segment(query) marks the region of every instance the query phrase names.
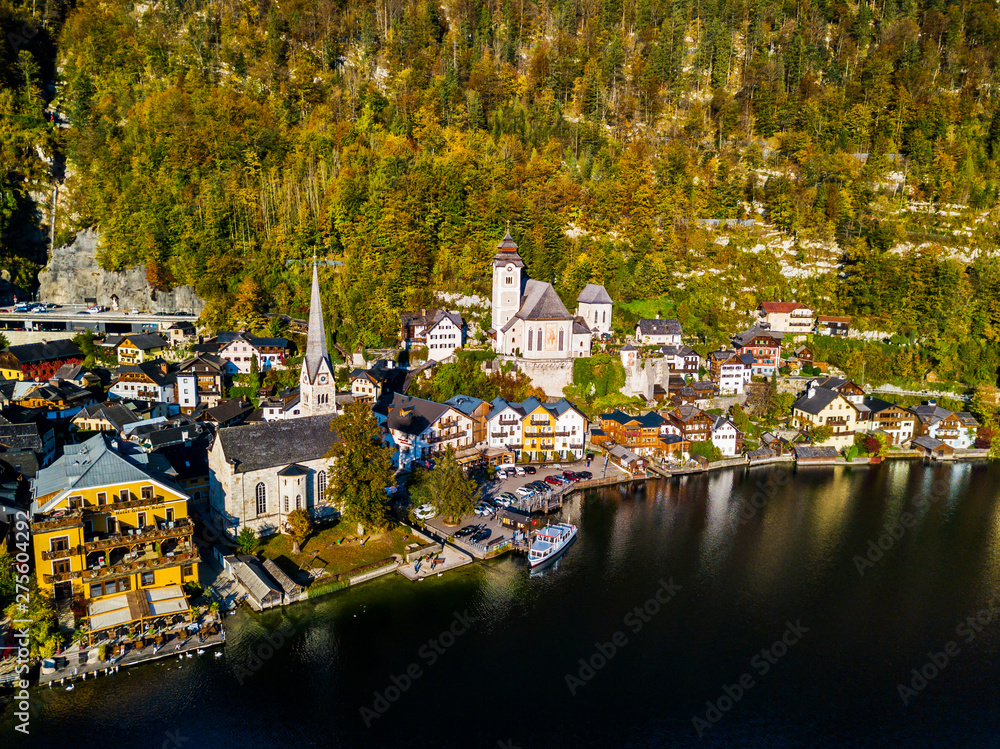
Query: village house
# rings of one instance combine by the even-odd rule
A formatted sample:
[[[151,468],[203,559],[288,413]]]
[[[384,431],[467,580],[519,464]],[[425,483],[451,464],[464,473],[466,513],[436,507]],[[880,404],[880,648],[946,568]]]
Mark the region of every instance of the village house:
[[[587,283],[578,296],[576,315],[582,319],[593,333],[601,335],[611,334],[613,303],[604,286],[599,284]]]
[[[816,329],[816,333],[820,335],[837,336],[847,336],[849,333],[851,317],[843,316],[839,317],[835,316],[824,316],[822,315],[817,318]]]
[[[795,302],[764,302],[757,309],[757,323],[761,328],[790,336],[792,340],[803,340],[808,335],[812,333],[815,325],[815,312],[806,305]]]
[[[459,314],[441,309],[422,310],[420,315],[412,314],[401,314],[401,335],[404,348],[423,346],[427,348],[429,359],[440,361],[452,355],[458,349],[462,349],[465,343],[466,329],[465,321]]]
[[[515,453],[515,459],[519,458],[523,443],[522,425],[525,414],[520,404],[508,402],[498,397],[490,403],[491,408],[486,417],[487,427],[487,444],[490,449],[499,449],[508,450]]]
[[[445,404],[451,406],[469,417],[472,421],[472,446],[485,446],[487,442],[487,416],[491,409],[491,404],[484,400],[464,395],[457,395],[445,401]]]
[[[752,374],[758,376],[771,376],[781,365],[780,349],[783,337],[783,333],[763,329],[758,326],[754,326],[749,329],[733,337],[733,344],[737,354],[743,354],[747,353],[753,356]]]
[[[687,442],[702,442],[711,441],[713,428],[715,423],[715,417],[711,414],[706,413],[696,406],[685,404],[665,413],[666,422],[664,432],[675,435]]]
[[[169,344],[165,338],[158,334],[129,334],[119,339],[115,347],[118,364],[123,365],[138,364],[158,357],[168,348]]]
[[[732,421],[721,415],[715,417],[711,432],[711,440],[714,446],[719,449],[723,456],[734,457],[741,454],[743,450],[743,434]]]
[[[92,392],[70,381],[53,379],[47,382],[29,383],[29,387],[21,392],[13,401],[16,405],[31,409],[39,409],[47,419],[59,419],[72,417],[79,413],[84,407],[96,403],[96,398]]]
[[[202,354],[182,362],[177,369],[178,403],[182,413],[189,414],[202,405],[209,408],[216,406],[222,398],[228,379],[226,372],[226,363],[221,357],[211,354]]]
[[[930,401],[926,404],[912,407],[908,410],[913,413],[917,419],[915,436],[925,436],[942,441],[954,449],[969,449],[973,444],[980,424],[969,412],[953,412],[936,405],[936,401]]]
[[[299,388],[286,388],[267,398],[261,402],[261,418],[265,421],[300,418],[303,414]]]
[[[683,333],[680,322],[676,319],[661,319],[657,314],[656,318],[643,318],[638,320],[635,336],[637,343],[644,346],[681,346]]]
[[[272,369],[285,369],[284,360],[290,353],[290,344],[287,339],[279,337],[260,337],[247,332],[240,332],[223,332],[218,334],[216,341],[219,346],[217,354],[227,365],[227,374],[247,373],[251,371],[252,360],[256,356],[260,373]]]
[[[179,321],[170,325],[166,330],[167,336],[171,344],[175,346],[181,345],[196,335],[196,329],[194,324],[189,321]]]
[[[838,449],[848,447],[854,443],[858,412],[854,404],[838,391],[814,385],[810,383],[805,393],[796,400],[792,408],[792,426],[808,434],[818,427],[825,426],[830,428],[832,434],[824,444],[832,446]]]
[[[893,445],[902,446],[909,442],[917,432],[917,418],[914,413],[898,405],[873,397],[865,397],[864,404],[868,413],[868,419],[866,427],[868,432],[881,432],[887,435]]]
[[[629,415],[617,410],[616,411],[599,415],[600,435],[592,436],[592,443],[597,444],[618,444],[639,455],[653,455],[662,450],[660,431],[665,418],[654,411],[638,416]]]
[[[554,403],[546,404],[535,398],[530,398],[519,404],[525,414],[522,426],[523,441],[522,456],[530,460],[545,461],[551,459],[577,460],[583,457],[585,440],[589,425],[589,421],[585,415],[564,398]]]
[[[663,358],[668,370],[672,374],[677,374],[687,379],[693,379],[698,377],[701,363],[701,358],[694,350],[686,346],[668,345],[660,347],[660,353]]]
[[[717,386],[720,394],[725,395],[743,394],[747,385],[752,381],[754,358],[749,352],[738,353],[734,350],[721,349],[709,353],[708,358],[710,378]]]
[[[34,463],[39,467],[47,466],[55,456],[56,448],[55,430],[43,417],[26,412],[17,413],[9,412],[7,416],[0,416],[0,445],[3,449],[3,454],[5,461],[9,453],[30,452],[34,457]],[[22,471],[21,467],[12,462],[17,471]]]
[[[148,401],[156,401],[172,404],[176,404],[176,376],[163,360],[152,360],[134,365],[119,366],[109,389],[109,396]]]
[[[452,406],[396,393],[387,414],[386,427],[398,451],[398,464],[400,468],[406,467],[414,460],[423,460],[445,451],[450,447],[457,451],[473,445],[473,419]]]
[[[331,516],[337,510],[326,498],[329,462],[325,456],[339,439],[338,434],[330,429],[331,415],[325,414],[291,420],[280,420],[219,429],[209,451],[209,510],[212,521],[232,539],[245,527],[250,527],[261,537],[285,530],[287,514],[297,509],[306,509],[315,519]]]
[[[21,380],[25,379],[48,380],[63,364],[80,364],[85,357],[76,344],[70,339],[60,339],[54,341],[13,345],[0,353],[0,376],[9,380]]]
[[[99,434],[80,444],[64,446],[64,455],[38,473],[33,486],[32,534],[38,583],[58,604],[76,599],[84,603],[90,639],[107,634],[118,636],[129,626],[173,624],[190,619],[190,606],[183,590],[185,584],[198,582],[199,553],[194,543],[194,527],[188,515],[188,496],[158,470],[146,454],[135,451],[109,435]]]

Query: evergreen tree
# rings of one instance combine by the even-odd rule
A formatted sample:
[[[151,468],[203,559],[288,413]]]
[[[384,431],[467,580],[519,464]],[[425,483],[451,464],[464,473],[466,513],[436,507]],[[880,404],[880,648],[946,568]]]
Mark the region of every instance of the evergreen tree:
[[[381,531],[390,527],[389,504],[385,488],[393,484],[393,469],[390,449],[384,440],[376,418],[368,406],[360,401],[348,405],[343,413],[332,419],[331,429],[337,432],[338,440],[325,456],[332,461],[328,491],[329,499],[339,505],[345,519],[375,531]]]

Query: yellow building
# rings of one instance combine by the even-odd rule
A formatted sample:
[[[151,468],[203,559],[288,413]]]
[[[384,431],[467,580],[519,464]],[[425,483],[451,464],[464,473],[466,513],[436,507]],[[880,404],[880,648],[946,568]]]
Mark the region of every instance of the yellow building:
[[[129,334],[120,340],[116,346],[117,357],[119,365],[136,364],[153,359],[162,354],[169,345],[167,340],[158,334]]]
[[[539,403],[534,409],[527,412],[522,422],[523,446],[523,452],[527,453],[530,459],[544,459],[543,454],[551,454],[555,448],[556,416],[543,404]]]
[[[131,630],[190,621],[191,609],[182,587],[186,582],[198,582],[198,553],[193,541],[193,525],[188,515],[188,496],[149,465],[145,453],[127,454],[128,446],[100,433],[82,444],[65,446],[65,455],[37,474],[34,486],[32,537],[38,582],[57,602],[81,597],[88,606],[84,624],[89,627],[91,640],[122,636]]]

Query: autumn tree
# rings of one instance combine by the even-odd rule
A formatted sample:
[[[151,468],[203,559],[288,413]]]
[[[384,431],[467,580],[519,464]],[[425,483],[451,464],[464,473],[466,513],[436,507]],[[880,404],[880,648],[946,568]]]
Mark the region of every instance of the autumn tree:
[[[337,440],[326,456],[331,462],[331,479],[328,486],[328,498],[340,507],[345,519],[377,531],[390,527],[389,504],[385,488],[393,484],[393,468],[390,448],[383,439],[382,431],[371,409],[363,401],[347,405],[344,412],[332,420],[331,427],[337,434]]]
[[[290,533],[293,543],[292,553],[301,554],[301,545],[307,540],[313,529],[312,520],[307,510],[303,508],[299,508],[289,513],[287,517]]]

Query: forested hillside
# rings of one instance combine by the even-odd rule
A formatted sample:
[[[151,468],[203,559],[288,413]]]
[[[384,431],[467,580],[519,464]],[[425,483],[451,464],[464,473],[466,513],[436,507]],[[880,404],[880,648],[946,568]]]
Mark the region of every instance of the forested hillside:
[[[331,322],[342,345],[375,345],[397,333],[399,310],[428,304],[432,289],[485,292],[490,258],[508,220],[533,277],[552,281],[568,301],[588,280],[603,282],[618,302],[667,295],[689,315],[721,329],[735,325],[763,298],[799,298],[829,313],[852,313],[871,328],[910,335],[926,344],[926,357],[950,376],[992,380],[1000,359],[1000,264],[997,259],[1000,10],[991,2],[672,0],[525,2],[311,0],[130,3],[122,0],[0,1],[3,30],[38,29],[30,44],[5,52],[0,218],[11,218],[6,195],[44,181],[33,145],[66,155],[68,207],[57,226],[57,241],[83,226],[99,225],[108,268],[147,262],[155,285],[190,283],[211,302],[204,318],[214,327],[228,324],[243,277],[255,278],[267,308],[300,314],[308,295],[303,263],[313,255],[345,261],[328,286]],[[32,55],[48,50],[56,64],[52,110],[70,127],[47,127]],[[708,231],[699,220],[756,218],[754,228]],[[780,241],[804,271],[790,274],[773,249]]]

